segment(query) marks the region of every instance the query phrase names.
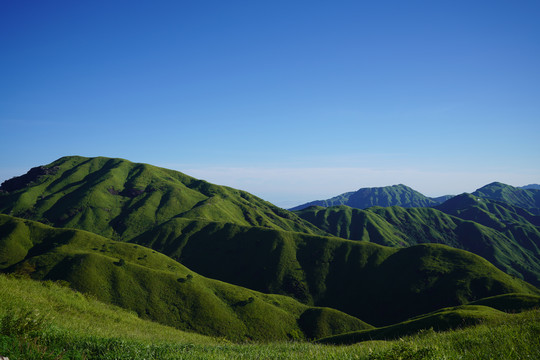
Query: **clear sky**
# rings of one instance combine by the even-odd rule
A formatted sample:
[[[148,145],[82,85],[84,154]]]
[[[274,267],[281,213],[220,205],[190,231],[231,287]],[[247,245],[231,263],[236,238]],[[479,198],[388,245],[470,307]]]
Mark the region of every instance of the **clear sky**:
[[[0,181],[22,174],[31,167],[49,163],[64,155],[119,157],[174,169],[215,183],[240,188],[285,207],[366,187],[403,183],[429,196],[470,192],[494,180],[517,186],[540,182],[540,1],[276,1],[194,0],[156,1],[63,1],[0,1]]]

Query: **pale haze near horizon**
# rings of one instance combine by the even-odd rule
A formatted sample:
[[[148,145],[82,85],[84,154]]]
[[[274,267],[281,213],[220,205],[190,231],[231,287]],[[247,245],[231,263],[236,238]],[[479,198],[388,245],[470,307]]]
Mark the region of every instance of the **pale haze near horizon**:
[[[495,180],[515,186],[540,182],[540,23],[540,3],[496,1],[465,2],[399,1],[372,2],[354,1],[321,2],[165,1],[159,2],[97,1],[88,3],[19,1],[0,3],[0,78],[0,130],[3,136],[0,146],[0,181],[25,173],[30,167],[47,164],[65,155],[118,157],[175,169],[210,182],[241,188],[285,208],[363,188],[404,184],[431,197],[472,191]]]

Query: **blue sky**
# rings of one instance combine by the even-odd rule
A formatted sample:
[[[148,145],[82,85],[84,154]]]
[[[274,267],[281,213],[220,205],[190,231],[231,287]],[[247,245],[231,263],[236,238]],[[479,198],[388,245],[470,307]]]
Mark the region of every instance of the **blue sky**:
[[[212,182],[241,188],[285,207],[366,187],[404,183],[430,196],[473,191],[488,182],[500,181],[516,186],[540,182],[540,1],[115,1],[0,1],[0,152],[0,182],[66,155],[119,157],[175,169]]]

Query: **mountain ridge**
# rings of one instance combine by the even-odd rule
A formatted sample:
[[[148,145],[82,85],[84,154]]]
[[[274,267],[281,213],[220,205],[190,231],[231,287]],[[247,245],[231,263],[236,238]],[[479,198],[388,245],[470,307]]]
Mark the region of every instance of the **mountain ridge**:
[[[540,285],[540,217],[533,215],[522,209],[500,202],[478,198],[469,194],[461,194],[434,208],[373,207],[362,210],[341,205],[327,208],[321,207],[311,207],[295,212],[301,217],[333,235],[352,240],[367,241],[394,247],[404,247],[424,243],[439,243],[473,252],[487,259],[503,271],[524,279],[536,285]]]
[[[246,192],[209,183],[176,171],[110,158],[65,157],[34,171],[38,176],[18,179],[19,185],[9,184],[0,195],[0,211],[64,228],[83,229],[115,241],[113,249],[133,249],[141,244],[170,258],[163,263],[176,261],[202,276],[261,292],[289,296],[307,305],[332,308],[377,326],[388,324],[443,307],[461,305],[479,298],[512,292],[537,293],[538,289],[499,270],[486,260],[469,252],[437,244],[422,244],[400,249],[335,237],[291,212],[277,207]],[[103,269],[104,274],[98,271],[96,277],[112,274],[119,280],[122,276],[134,284],[128,291],[144,288],[138,281],[147,275],[134,276],[135,270],[142,271],[127,259],[123,262],[105,258],[97,246],[89,255],[76,255],[59,268],[90,269]],[[42,249],[45,255],[34,256],[22,261],[17,273],[33,265],[58,256],[57,245]],[[326,318],[313,310],[306,322]],[[196,275],[195,280],[180,282],[185,285],[203,285]],[[178,285],[171,276],[163,278],[174,289]],[[120,287],[104,280],[103,285],[113,289]],[[21,251],[16,245],[10,251]],[[120,295],[116,289],[113,298]]]
[[[97,234],[117,240],[126,240],[137,235],[147,227],[156,225],[177,217],[233,222],[240,225],[264,227],[325,235],[321,230],[299,218],[295,215],[244,191],[212,184],[189,176],[177,171],[152,166],[148,164],[134,163],[127,160],[103,157],[89,158],[76,156],[61,158],[48,165],[34,168],[26,174],[3,183],[0,189],[0,212],[24,218],[33,219],[50,225],[83,229],[90,227]]]
[[[487,199],[505,202],[511,205],[520,207],[534,214],[540,215],[540,189],[520,188],[498,182],[493,182],[478,189],[472,193],[472,195]]]

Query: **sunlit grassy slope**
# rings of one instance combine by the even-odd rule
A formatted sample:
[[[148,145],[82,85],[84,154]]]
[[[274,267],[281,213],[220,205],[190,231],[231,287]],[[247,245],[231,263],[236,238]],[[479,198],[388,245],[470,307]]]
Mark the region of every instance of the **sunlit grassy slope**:
[[[502,203],[485,200],[478,201],[475,196],[464,194],[452,198],[436,209],[430,208],[374,207],[364,210],[344,206],[328,207],[312,207],[296,212],[299,216],[330,233],[347,239],[362,240],[389,246],[405,247],[421,243],[439,243],[473,252],[485,258],[507,273],[520,277],[536,285],[540,283],[540,217],[532,215],[524,210]]]
[[[265,292],[288,294],[306,303],[336,308],[375,325],[388,324],[443,307],[463,304],[484,297],[511,292],[529,293],[536,294],[538,289],[504,273],[480,257],[468,252],[436,244],[425,244],[403,249],[386,247],[363,241],[349,241],[336,238],[211,222],[194,224],[185,219],[175,219],[134,239],[138,243],[146,245],[171,256],[201,274]]]
[[[93,359],[107,360],[150,359],[154,360],[205,359],[354,359],[376,360],[401,359],[536,359],[540,357],[540,311],[531,311],[509,316],[485,309],[486,314],[497,314],[483,320],[480,325],[440,332],[429,329],[410,336],[401,336],[397,341],[367,341],[345,346],[332,346],[299,342],[232,344],[222,339],[211,338],[178,330],[139,318],[133,313],[98,301],[51,282],[39,282],[28,279],[20,279],[0,275],[0,340],[0,354],[14,360],[48,360]],[[451,309],[443,309],[439,313],[451,313]]]
[[[71,156],[62,158],[48,165],[33,169],[26,175],[5,182],[0,190],[0,213],[31,219],[56,226],[84,229],[115,240],[127,240],[153,227],[176,217],[235,223],[239,225],[254,226],[318,234],[323,234],[321,230],[288,212],[246,192],[198,180],[179,172],[144,164],[130,162],[126,160],[102,157],[90,158]]]
[[[153,318],[179,321],[186,328],[197,328],[185,313],[169,316],[174,307],[164,311],[152,294],[174,285],[171,289],[205,287],[210,280],[187,279],[187,270],[169,270],[154,266],[135,251],[135,244],[150,247],[171,257],[199,274],[259,291],[292,296],[305,304],[335,308],[373,324],[386,325],[443,307],[460,305],[479,298],[512,292],[537,293],[538,289],[499,271],[483,259],[466,252],[439,245],[422,245],[400,250],[368,243],[323,236],[326,232],[292,213],[274,206],[245,192],[197,180],[178,172],[119,159],[66,157],[3,184],[0,196],[0,211],[64,227],[74,227],[125,242],[83,248],[62,246],[48,242],[31,249],[25,247],[26,237],[6,241],[10,254],[25,254],[19,264],[6,263],[12,271],[33,273],[35,277],[66,276],[66,269],[75,271],[68,281],[82,289],[98,293],[107,301],[122,301],[142,315],[148,312]],[[215,306],[220,309],[231,302],[247,305],[222,312],[231,316],[260,303],[241,296],[224,301],[211,290],[200,299],[216,301]],[[381,214],[371,213],[365,223],[375,222],[382,230],[367,229],[371,241],[379,234],[384,244],[395,245],[399,240],[392,229],[384,232]],[[150,288],[141,285],[138,280],[166,271]],[[135,295],[123,297],[123,291],[150,294],[140,302],[134,301]],[[205,312],[186,307],[204,321]],[[219,331],[221,322],[216,320],[213,331]],[[390,208],[397,219],[400,208]],[[239,324],[235,334],[244,332]],[[98,287],[93,279],[102,279]],[[472,223],[472,230],[481,225]]]
[[[147,342],[155,342],[172,341],[184,343],[203,344],[214,344],[218,342],[215,338],[205,336],[191,332],[183,331],[151,321],[141,319],[134,312],[115,306],[101,302],[92,296],[85,296],[69,288],[50,281],[40,282],[30,279],[11,277],[0,273],[0,319],[9,314],[23,315],[26,311],[36,319],[42,319],[56,328],[86,336],[119,337]]]
[[[303,339],[355,329],[369,328],[369,325],[351,316],[332,309],[310,307],[286,296],[266,294],[203,277],[164,255],[138,245],[113,241],[85,231],[53,228],[36,222],[0,215],[0,269],[6,272],[41,280],[62,280],[67,282],[75,289],[94,296],[101,301],[117,305],[136,312],[139,316],[181,329],[209,335],[226,337],[232,340],[272,340]]]

